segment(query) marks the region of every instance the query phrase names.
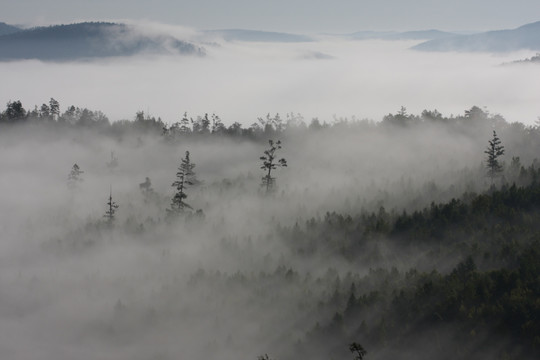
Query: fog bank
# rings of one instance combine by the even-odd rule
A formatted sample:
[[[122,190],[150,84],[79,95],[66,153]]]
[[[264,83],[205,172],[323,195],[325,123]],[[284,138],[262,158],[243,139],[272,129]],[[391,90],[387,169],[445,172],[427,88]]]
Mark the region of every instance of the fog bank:
[[[487,54],[425,53],[408,50],[416,42],[390,41],[352,41],[321,37],[317,42],[299,43],[269,43],[215,42],[203,44],[208,54],[206,58],[179,57],[125,58],[75,63],[47,63],[28,61],[3,63],[0,67],[0,75],[5,86],[0,96],[0,103],[20,99],[27,108],[47,102],[51,96],[60,102],[62,110],[70,104],[102,111],[112,120],[133,119],[136,111],[144,111],[169,123],[177,122],[185,111],[192,116],[207,113],[217,113],[227,125],[237,121],[247,126],[268,113],[300,113],[308,120],[314,117],[330,122],[334,117],[367,118],[378,121],[386,114],[403,106],[413,113],[435,108],[446,114],[459,114],[474,105],[487,108],[490,112],[502,114],[507,120],[533,124],[540,113],[537,100],[540,93],[540,67],[532,65],[504,66],[499,64],[535,55],[528,52],[493,55]],[[187,34],[188,30],[180,27],[179,32]]]

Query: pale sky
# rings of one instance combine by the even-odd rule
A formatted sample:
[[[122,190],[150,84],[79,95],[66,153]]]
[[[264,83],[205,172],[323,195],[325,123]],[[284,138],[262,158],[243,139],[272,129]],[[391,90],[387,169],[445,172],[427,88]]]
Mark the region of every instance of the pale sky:
[[[514,28],[524,24],[540,20],[540,0],[351,0],[148,0],[0,0],[0,21],[12,24],[35,25],[66,23],[84,20],[111,20],[122,19],[141,20],[194,27],[200,29],[242,28],[246,29],[308,33],[333,32],[353,32],[363,30],[418,30],[435,28],[448,31],[475,31]]]

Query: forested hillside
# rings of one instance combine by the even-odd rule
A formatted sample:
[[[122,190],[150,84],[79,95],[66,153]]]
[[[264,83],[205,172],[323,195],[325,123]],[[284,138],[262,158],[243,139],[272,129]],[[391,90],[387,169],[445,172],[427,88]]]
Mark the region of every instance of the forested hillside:
[[[404,107],[379,122],[353,119],[304,119],[300,114],[262,115],[249,126],[219,118],[218,114],[181,115],[174,122],[137,111],[133,119],[111,121],[101,111],[62,105],[53,99],[28,111],[20,101],[10,101],[0,115],[0,178],[1,226],[0,331],[10,340],[1,351],[12,359],[77,357],[93,349],[97,358],[134,359],[302,359],[537,359],[540,355],[540,204],[540,128],[509,121],[475,105],[456,116],[446,116],[433,109],[410,115]]]
[[[0,61],[7,61],[33,59],[48,61],[69,61],[139,55],[161,55],[165,54],[182,55],[204,55],[204,49],[166,34],[146,33],[137,27],[124,24],[103,22],[85,22],[80,23],[39,27],[17,31],[5,32],[0,37]]]

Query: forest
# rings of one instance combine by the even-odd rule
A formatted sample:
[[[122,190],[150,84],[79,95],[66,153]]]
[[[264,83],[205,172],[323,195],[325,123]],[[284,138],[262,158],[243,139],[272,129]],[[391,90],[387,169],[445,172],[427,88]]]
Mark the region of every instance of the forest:
[[[447,116],[434,109],[411,115],[404,106],[379,121],[354,118],[306,119],[299,113],[261,115],[249,126],[219,118],[219,114],[181,115],[168,122],[139,110],[130,120],[111,120],[99,110],[60,105],[54,98],[29,110],[19,101],[9,101],[0,115],[0,206],[2,242],[0,246],[0,357],[14,359],[70,359],[91,357],[97,359],[257,359],[262,360],[325,359],[536,359],[540,357],[540,126],[511,121],[474,105],[458,115]]]

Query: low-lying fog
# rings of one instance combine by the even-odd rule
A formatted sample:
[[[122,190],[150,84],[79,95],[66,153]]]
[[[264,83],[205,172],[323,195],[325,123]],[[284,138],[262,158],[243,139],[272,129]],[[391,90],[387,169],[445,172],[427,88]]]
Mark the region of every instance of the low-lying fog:
[[[84,129],[56,133],[25,125],[0,135],[2,155],[0,159],[0,207],[2,241],[0,245],[0,358],[16,360],[111,359],[254,359],[267,352],[279,359],[299,358],[294,346],[320,321],[324,323],[332,317],[319,303],[328,299],[335,288],[348,292],[351,282],[337,278],[364,276],[371,267],[432,270],[433,266],[445,272],[459,261],[459,256],[431,261],[423,249],[402,250],[381,240],[365,245],[378,255],[348,262],[325,249],[306,258],[293,253],[294,245],[280,238],[279,226],[302,226],[312,217],[322,218],[328,210],[356,214],[363,208],[377,212],[380,206],[414,209],[470,191],[481,190],[487,186],[480,163],[486,142],[458,133],[448,136],[436,126],[419,131],[385,131],[343,127],[285,138],[278,155],[286,157],[290,166],[274,171],[280,189],[274,196],[265,196],[258,190],[262,173],[259,158],[267,144],[248,141],[238,142],[219,137],[168,144],[156,136],[126,137],[120,142]],[[206,213],[204,219],[166,223],[165,218],[173,194],[172,183],[181,158],[188,149],[202,186],[188,190],[187,202]],[[112,230],[102,223],[111,186],[114,201],[120,205]],[[74,189],[67,188],[67,176],[74,162],[81,166],[83,181]],[[149,176],[154,192],[144,195],[138,186]],[[113,150],[120,164],[111,170],[107,165]],[[520,153],[524,162],[530,162],[534,154]],[[518,147],[506,138],[509,153]],[[322,349],[318,358],[327,359],[327,349]],[[360,295],[369,289],[359,288]]]
[[[228,125],[236,121],[248,125],[267,113],[301,113],[307,119],[331,120],[332,116],[366,118],[378,121],[388,112],[398,110],[403,104],[411,113],[419,113],[426,108],[435,108],[445,114],[459,114],[472,105],[488,108],[491,112],[499,113],[509,120],[532,124],[539,115],[538,101],[540,70],[539,66],[499,66],[503,63],[535,55],[528,51],[500,55],[482,54],[427,53],[408,50],[415,42],[408,41],[352,41],[322,36],[318,41],[302,43],[270,43],[224,42],[203,44],[207,52],[207,57],[124,58],[77,63],[45,63],[34,61],[3,63],[0,67],[3,89],[0,95],[0,103],[19,99],[27,106],[44,103],[52,96],[64,106],[74,105],[102,111],[112,120],[133,119],[136,110],[142,110],[173,124],[186,111],[190,114],[217,113]]]
[[[481,163],[492,131],[490,124],[471,134],[433,123],[417,129],[375,127],[367,122],[350,127],[344,125],[320,131],[308,130],[283,137],[278,156],[287,158],[289,167],[275,170],[279,191],[266,197],[259,188],[262,172],[259,158],[269,143],[216,135],[166,142],[158,135],[123,136],[119,139],[89,129],[30,124],[10,127],[0,134],[0,358],[14,360],[123,359],[127,360],[212,359],[253,359],[265,353],[279,360],[297,359],[304,353],[296,347],[318,323],[327,324],[337,310],[322,306],[335,290],[345,295],[353,283],[375,268],[447,272],[462,260],[457,252],[446,258],[433,258],[421,245],[404,249],[381,238],[366,240],[365,253],[347,262],[333,246],[331,233],[325,247],[310,255],[295,253],[296,245],[281,237],[283,226],[306,228],[309,218],[324,218],[327,211],[355,215],[364,210],[377,212],[381,208],[411,211],[462,195],[466,191],[483,191],[489,186]],[[329,121],[333,115],[379,118],[403,105],[412,113],[435,108],[444,113],[461,113],[475,104],[513,120],[533,123],[538,112],[539,67],[502,67],[497,65],[529,54],[510,54],[503,56],[456,54],[426,54],[409,51],[410,42],[356,42],[323,38],[320,42],[297,44],[224,43],[221,47],[207,46],[208,58],[118,59],[93,63],[54,64],[30,61],[1,64],[2,91],[0,102],[19,99],[28,107],[57,98],[63,112],[68,104],[103,111],[110,119],[133,118],[138,109],[169,122],[178,121],[184,110],[193,115],[216,111],[228,125],[237,119],[247,125],[269,112],[295,112]],[[189,151],[202,185],[188,190],[187,203],[204,211],[204,218],[166,222],[166,210],[170,205],[176,172],[185,151]],[[528,143],[512,136],[512,127],[502,124],[499,134],[507,150],[506,163],[515,155],[529,166],[538,152],[532,134]],[[119,207],[113,228],[102,223],[110,190]],[[83,172],[81,181],[71,190],[67,185],[68,174],[75,162]],[[437,334],[437,349],[456,348],[453,338]],[[423,350],[432,345],[429,339],[411,359],[430,358]],[[149,176],[154,192],[144,194],[139,186]],[[329,359],[333,352],[323,348],[314,359]],[[112,151],[118,159],[118,167],[107,167]],[[380,355],[370,349],[370,359],[385,359]],[[356,291],[363,296],[371,289],[369,285]],[[343,339],[343,349],[352,341],[365,340]]]

